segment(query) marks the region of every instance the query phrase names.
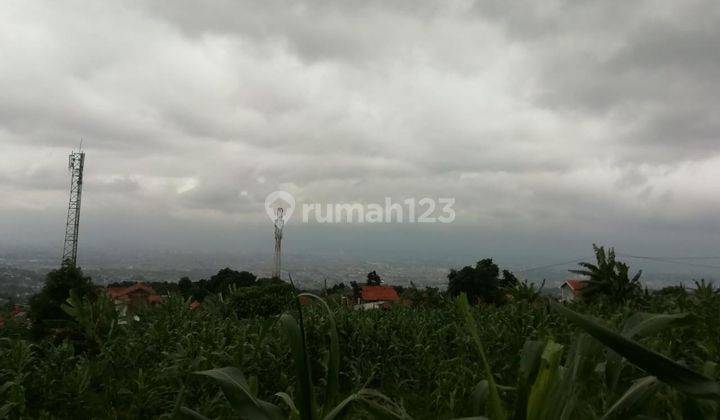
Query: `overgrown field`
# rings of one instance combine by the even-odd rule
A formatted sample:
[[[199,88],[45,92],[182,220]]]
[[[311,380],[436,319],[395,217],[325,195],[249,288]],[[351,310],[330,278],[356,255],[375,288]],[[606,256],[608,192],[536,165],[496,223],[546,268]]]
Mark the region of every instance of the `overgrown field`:
[[[124,318],[107,307],[86,307],[75,301],[77,328],[72,334],[33,341],[24,330],[7,325],[0,343],[0,417],[23,418],[149,418],[181,416],[180,407],[184,406],[208,417],[238,418],[215,380],[192,373],[227,366],[239,367],[258,397],[284,407],[276,393],[284,392],[293,397],[297,381],[290,344],[280,331],[277,316],[237,320],[221,300],[208,301],[201,310],[189,311],[186,300],[177,297]],[[448,299],[432,305],[390,308],[390,310],[356,311],[328,299],[337,327],[340,349],[339,393],[346,395],[363,388],[377,389],[416,419],[453,418],[488,413],[478,405],[486,391],[477,385],[486,377],[481,358],[453,302]],[[653,295],[619,308],[573,304],[572,309],[601,319],[616,332],[637,313],[689,314],[635,336],[645,346],[717,379],[719,375],[712,362],[720,362],[720,296],[715,292],[691,294],[677,291]],[[471,308],[502,401],[510,408],[520,393],[521,352],[528,339],[560,344],[559,363],[566,363],[577,348],[581,331],[541,300],[518,300],[502,305],[482,305]],[[569,418],[592,418],[602,416],[635,381],[648,374],[628,363],[613,380],[609,366],[618,361],[610,351],[585,336],[581,341],[595,345],[597,350],[580,362],[573,397],[578,401]],[[712,415],[712,403],[694,400],[670,385],[658,384],[633,410],[663,419]],[[310,363],[319,400],[324,398],[328,350],[328,317],[317,303],[303,305]],[[372,418],[360,404],[349,411],[351,418]],[[546,398],[565,398],[556,394],[546,394]]]

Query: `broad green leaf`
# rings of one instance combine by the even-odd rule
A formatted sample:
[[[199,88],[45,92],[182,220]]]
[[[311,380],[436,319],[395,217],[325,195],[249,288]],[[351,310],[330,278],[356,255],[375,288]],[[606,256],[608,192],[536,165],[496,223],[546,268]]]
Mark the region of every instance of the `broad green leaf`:
[[[720,384],[703,375],[688,368],[615,332],[580,314],[573,311],[554,301],[550,301],[551,307],[577,325],[599,341],[619,354],[632,363],[664,382],[682,391],[695,396],[708,397],[720,399]]]
[[[551,405],[556,402],[550,398],[554,387],[557,387],[560,379],[560,373],[559,366],[564,347],[560,344],[551,341],[546,344],[540,360],[540,366],[534,383],[531,388],[527,403],[527,419],[530,420],[544,418],[547,412],[551,410]]]
[[[300,414],[296,407],[294,402],[291,396],[286,393],[282,392],[277,392],[279,393],[274,394],[281,399],[290,409],[291,413],[291,418],[299,418]]]
[[[633,315],[625,321],[621,334],[625,337],[630,338],[639,337],[643,337],[654,334],[669,327],[680,323],[689,319],[689,314],[684,313],[678,314],[654,314],[641,312]]]
[[[406,413],[404,409],[382,393],[372,389],[362,389],[356,393],[359,397],[359,401],[363,403],[365,407],[373,416],[373,418],[383,420],[411,420],[411,417]]]
[[[634,410],[656,392],[659,385],[658,379],[653,376],[649,376],[641,378],[634,382],[632,386],[613,404],[603,416],[602,419],[623,418],[627,418],[628,414]]]
[[[358,394],[352,394],[346,398],[337,405],[330,410],[328,412],[324,417],[324,420],[334,420],[342,417],[349,408],[351,404],[359,399]]]
[[[504,410],[494,378],[481,341],[479,337],[477,324],[471,312],[467,298],[465,294],[461,294],[456,300],[456,307],[459,315],[464,322],[465,329],[469,334],[473,341],[477,349],[484,367],[489,386],[488,413],[493,420],[501,420],[506,419],[506,414]]]
[[[489,384],[487,380],[481,380],[476,386],[473,390],[471,396],[471,398],[473,409],[472,415],[480,415],[484,413],[484,409],[487,404],[487,399],[489,391]]]
[[[326,301],[316,295],[309,293],[303,293],[298,296],[304,296],[315,299],[321,303],[326,312],[329,325],[328,329],[328,333],[330,340],[330,345],[327,363],[326,389],[324,405],[324,415],[327,415],[330,409],[337,403],[339,391],[340,350],[339,339],[335,320],[332,312]]]
[[[362,404],[364,408],[372,414],[374,419],[401,420],[409,420],[411,419],[403,409],[382,393],[371,389],[362,389],[356,393],[352,394],[342,401],[325,416],[323,420],[334,420],[342,418],[353,403]]]
[[[541,341],[526,341],[521,352],[518,376],[518,393],[515,406],[514,419],[519,420],[525,420],[527,412],[528,398],[530,391],[530,386],[535,380],[540,364],[540,360],[545,347],[545,343]]]
[[[290,314],[283,314],[280,318],[279,324],[289,343],[297,378],[297,382],[296,386],[298,399],[296,404],[302,420],[311,420],[315,419],[316,412],[313,387],[309,363],[307,358],[305,342],[300,324]]]
[[[471,417],[466,417],[452,419],[455,420],[490,420],[486,417],[482,416],[475,416]]]
[[[194,374],[211,377],[219,383],[223,392],[233,408],[239,412],[242,416],[255,419],[266,419],[270,420],[283,418],[281,409],[274,405],[258,399],[253,395],[243,374],[239,369],[232,367],[221,368],[198,372]]]
[[[182,407],[180,411],[185,417],[200,420],[211,420],[196,411],[186,407]]]

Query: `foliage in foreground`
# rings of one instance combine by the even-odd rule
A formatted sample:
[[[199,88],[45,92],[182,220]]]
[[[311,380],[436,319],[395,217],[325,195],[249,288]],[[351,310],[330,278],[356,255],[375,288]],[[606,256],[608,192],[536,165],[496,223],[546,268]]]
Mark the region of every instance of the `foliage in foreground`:
[[[571,373],[576,379],[572,387],[574,418],[627,417],[636,412],[664,418],[711,416],[715,401],[679,388],[646,367],[638,368],[585,335],[578,337],[579,327],[541,301],[515,300],[503,306],[485,305],[468,308],[476,324],[477,337],[484,347],[487,365],[479,357],[476,342],[465,326],[465,318],[450,301],[415,308],[399,307],[386,311],[355,311],[328,300],[336,326],[340,356],[337,395],[354,395],[364,388],[383,395],[414,418],[450,418],[488,414],[489,373],[495,383],[503,412],[518,419],[518,401],[554,401],[551,385],[543,398],[539,383],[555,384]],[[227,301],[208,302],[202,311],[187,311],[187,301],[175,296],[162,305],[137,312],[139,321],[82,299],[67,303],[75,309],[76,339],[58,342],[27,340],[17,331],[0,342],[0,418],[124,418],[173,417],[184,405],[210,418],[237,418],[237,414],[216,384],[194,373],[233,365],[242,372],[253,396],[283,408],[286,415],[292,410],[276,393],[283,392],[295,400],[299,394],[297,366],[287,338],[277,333],[281,320],[277,317],[237,319]],[[720,360],[720,327],[717,322],[720,298],[715,289],[692,294],[679,289],[613,309],[592,305],[576,305],[571,308],[607,320],[607,326],[666,356],[711,379],[717,379],[716,365],[707,362]],[[327,403],[329,346],[327,310],[312,304],[303,308],[307,362],[320,408],[338,406]],[[350,408],[352,417],[372,418],[364,403]],[[644,313],[671,314],[659,318]]]

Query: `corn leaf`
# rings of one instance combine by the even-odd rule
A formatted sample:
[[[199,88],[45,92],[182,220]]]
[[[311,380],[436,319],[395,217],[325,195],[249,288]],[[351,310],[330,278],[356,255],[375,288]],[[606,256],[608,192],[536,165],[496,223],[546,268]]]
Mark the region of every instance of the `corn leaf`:
[[[363,388],[356,393],[352,394],[343,400],[324,417],[324,420],[334,420],[343,418],[353,403],[361,404],[364,408],[372,414],[374,419],[397,420],[409,420],[411,419],[403,409],[389,398],[380,392],[370,389]]]
[[[218,382],[225,396],[235,410],[244,417],[256,419],[262,419],[273,420],[283,418],[282,410],[278,407],[270,403],[258,399],[253,395],[243,374],[239,369],[232,367],[225,367],[194,373],[198,375],[208,376]]]
[[[305,341],[303,336],[303,332],[298,322],[290,314],[283,314],[280,318],[279,324],[289,343],[297,378],[297,398],[296,405],[302,420],[314,420],[316,412],[313,387],[309,363],[307,358]]]
[[[330,345],[327,362],[326,391],[324,405],[324,415],[327,415],[332,407],[336,405],[338,399],[339,387],[340,351],[339,342],[339,338],[335,321],[332,311],[326,302],[319,296],[309,293],[303,293],[298,296],[305,296],[319,301],[327,313],[329,326],[328,329],[328,334],[330,341]]]
[[[467,298],[465,294],[461,294],[456,300],[456,307],[459,315],[464,322],[465,329],[469,334],[473,341],[477,349],[484,367],[487,381],[489,385],[488,405],[487,412],[493,420],[501,420],[506,419],[506,414],[503,407],[495,381],[493,377],[489,363],[486,357],[483,345],[479,337],[477,324],[471,312]]]
[[[690,319],[689,314],[685,313],[675,314],[656,314],[640,312],[629,318],[624,324],[621,334],[627,338],[642,337],[651,335],[661,331],[671,326],[681,324]]]
[[[627,418],[629,413],[633,412],[636,408],[648,399],[657,389],[659,385],[658,379],[652,376],[648,376],[637,380],[608,410],[603,416],[602,420],[617,418]]]
[[[546,345],[541,356],[539,370],[534,383],[531,388],[527,403],[527,420],[536,420],[546,418],[548,412],[553,411],[553,405],[557,403],[551,396],[553,391],[559,384],[561,377],[560,362],[564,347],[560,344],[550,341]]]
[[[521,352],[518,376],[518,393],[514,413],[514,419],[519,420],[525,420],[527,413],[527,402],[530,391],[530,385],[534,382],[540,365],[540,361],[545,345],[543,341],[526,341]]]
[[[551,307],[584,330],[593,337],[625,358],[632,363],[664,382],[688,394],[695,396],[720,399],[720,384],[703,375],[688,368],[652,350],[601,325],[585,316],[575,312],[554,301],[550,301]]]

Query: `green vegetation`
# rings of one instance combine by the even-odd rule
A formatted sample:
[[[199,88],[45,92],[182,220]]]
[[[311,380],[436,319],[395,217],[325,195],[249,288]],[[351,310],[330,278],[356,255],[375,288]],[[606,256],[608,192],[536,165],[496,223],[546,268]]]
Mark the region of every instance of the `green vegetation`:
[[[0,332],[0,418],[215,418],[318,419],[357,418],[428,419],[468,417],[502,419],[623,419],[642,414],[646,418],[714,418],[718,416],[720,361],[720,291],[710,283],[698,282],[694,292],[681,288],[641,293],[612,306],[601,298],[561,305],[540,295],[535,287],[502,274],[488,259],[462,274],[494,283],[490,294],[477,294],[474,300],[459,292],[455,299],[436,289],[407,288],[400,294],[413,305],[398,305],[387,310],[360,311],[344,305],[339,295],[296,295],[291,285],[275,280],[257,280],[241,286],[228,282],[226,290],[206,296],[200,309],[188,310],[193,296],[175,293],[156,306],[143,306],[127,315],[102,294],[69,292],[61,308],[67,319],[62,332],[35,339],[22,323],[8,323]],[[501,302],[486,298],[502,293]],[[349,293],[349,288],[339,287],[335,291]]]
[[[79,297],[89,296],[94,294],[94,288],[89,277],[84,276],[81,269],[65,263],[61,268],[52,271],[47,274],[45,284],[42,290],[30,299],[30,317],[33,322],[33,326],[37,334],[44,334],[48,328],[60,321],[69,319],[70,317],[61,307],[66,301],[70,297],[70,293],[74,293]]]
[[[513,288],[518,286],[519,280],[510,272],[504,269],[501,277],[499,277],[500,271],[498,266],[494,263],[492,259],[484,259],[477,262],[475,267],[467,266],[458,271],[456,270],[451,270],[448,276],[449,283],[448,292],[451,296],[457,296],[461,294],[465,294],[471,302],[475,303],[479,301],[483,301],[489,303],[499,303],[505,300],[505,294]]]
[[[606,254],[604,247],[600,247],[593,245],[596,257],[596,263],[583,262],[579,264],[584,269],[576,270],[571,270],[571,272],[585,276],[589,279],[584,282],[584,286],[582,291],[582,295],[585,300],[605,299],[612,302],[623,302],[627,300],[636,298],[641,292],[640,279],[642,271],[638,271],[631,279],[629,276],[629,268],[627,264],[617,261],[616,260],[614,249],[610,248]]]

